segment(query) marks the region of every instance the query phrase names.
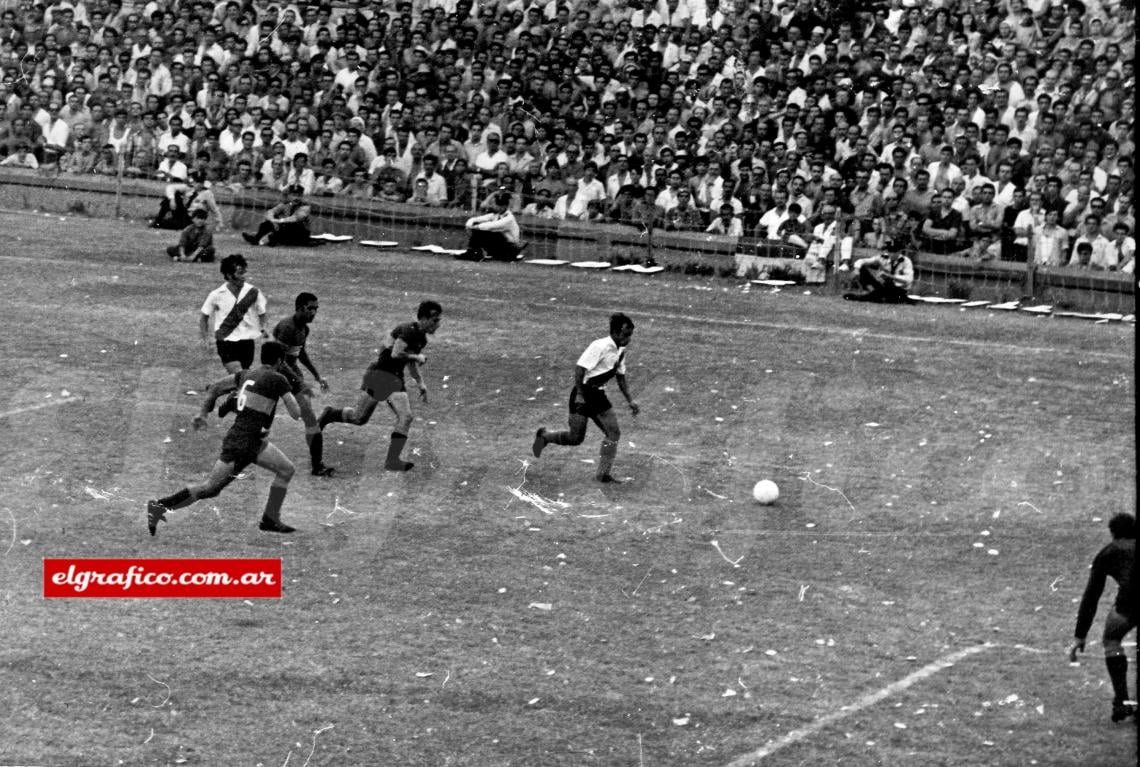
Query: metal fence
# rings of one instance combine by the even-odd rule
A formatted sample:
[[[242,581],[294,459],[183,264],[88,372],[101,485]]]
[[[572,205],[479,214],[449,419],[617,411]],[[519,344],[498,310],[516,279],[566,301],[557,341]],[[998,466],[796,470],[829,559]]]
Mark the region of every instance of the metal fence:
[[[615,266],[656,264],[666,271],[700,278],[781,279],[804,282],[804,261],[781,244],[749,237],[735,238],[695,231],[668,231],[659,227],[650,235],[640,226],[535,217],[519,214],[527,258],[569,261],[605,261]],[[1131,275],[1063,267],[1043,271],[1021,263],[912,252],[916,273],[915,294],[962,301],[1051,306],[1054,311],[1133,314],[1135,310]],[[155,215],[166,185],[155,181],[94,176],[42,175],[36,172],[0,169],[0,208],[119,219],[144,224]],[[353,236],[354,240],[395,241],[401,249],[430,245],[456,250],[466,245],[464,223],[471,210],[337,197],[311,197],[313,231]],[[280,196],[271,192],[232,191],[219,184],[214,191],[224,215],[226,229],[251,231]],[[810,284],[813,292],[836,295],[850,289],[850,272],[829,271],[823,281]],[[874,251],[855,249],[856,259]]]

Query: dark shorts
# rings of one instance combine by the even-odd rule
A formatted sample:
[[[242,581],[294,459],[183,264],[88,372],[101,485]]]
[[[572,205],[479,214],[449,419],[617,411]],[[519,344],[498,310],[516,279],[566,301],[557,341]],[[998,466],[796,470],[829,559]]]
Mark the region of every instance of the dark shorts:
[[[252,338],[240,341],[216,341],[216,348],[223,365],[230,362],[238,362],[244,370],[251,368],[255,357],[255,342]]]
[[[310,389],[306,383],[303,373],[300,369],[287,365],[282,365],[279,370],[289,383],[291,388],[291,392],[296,396],[310,393]]]
[[[1136,621],[1130,614],[1121,612],[1115,609],[1110,611],[1106,617],[1104,625],[1103,636],[1103,641],[1121,641],[1130,631],[1136,627]]]
[[[611,409],[612,405],[605,393],[604,390],[588,386],[574,386],[571,391],[569,401],[569,414],[587,417],[597,416]]]
[[[268,439],[231,438],[227,436],[222,445],[220,459],[224,462],[233,464],[233,474],[236,475],[255,462],[258,456],[268,443]]]
[[[393,394],[405,391],[404,381],[402,376],[380,369],[373,365],[366,370],[360,389],[377,401],[385,401]]]

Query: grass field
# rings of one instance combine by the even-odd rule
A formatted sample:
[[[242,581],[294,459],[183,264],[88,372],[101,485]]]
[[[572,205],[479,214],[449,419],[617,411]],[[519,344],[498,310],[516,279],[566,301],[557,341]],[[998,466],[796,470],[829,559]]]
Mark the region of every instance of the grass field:
[[[216,458],[224,426],[190,430],[200,390],[222,370],[196,342],[197,307],[220,279],[215,265],[170,264],[160,252],[170,235],[120,223],[6,213],[7,383],[0,404],[0,574],[1,765],[281,765],[742,767],[746,765],[1126,765],[1135,763],[1135,728],[1108,722],[1110,695],[1097,641],[1076,668],[1064,656],[1087,569],[1114,512],[1134,510],[1133,327],[933,307],[881,307],[785,292],[747,291],[724,280],[587,273],[332,246],[310,251],[248,248],[231,233],[220,244],[251,257],[250,280],[269,294],[272,322],[290,313],[295,292],[312,289],[322,301],[308,349],[334,389],[317,404],[349,404],[383,336],[428,296],[444,303],[445,322],[427,348],[431,404],[418,406],[409,444],[417,468],[400,477],[380,470],[392,418],[381,410],[366,428],[329,427],[325,456],[341,473],[331,481],[297,471],[282,518],[300,529],[287,539],[256,530],[269,476],[255,469],[219,497],[172,514],[155,539],[146,534],[144,502],[202,476]],[[42,557],[281,557],[286,590],[282,600],[43,600]],[[614,488],[592,480],[600,434],[592,428],[581,448],[551,448],[536,462],[528,451],[537,425],[562,426],[575,358],[618,309],[638,322],[628,366],[641,417],[618,408],[623,430]],[[272,438],[302,469],[308,464],[301,425],[279,415]],[[783,493],[771,508],[751,502],[751,484],[767,476]],[[1107,596],[1090,638],[1099,638]]]

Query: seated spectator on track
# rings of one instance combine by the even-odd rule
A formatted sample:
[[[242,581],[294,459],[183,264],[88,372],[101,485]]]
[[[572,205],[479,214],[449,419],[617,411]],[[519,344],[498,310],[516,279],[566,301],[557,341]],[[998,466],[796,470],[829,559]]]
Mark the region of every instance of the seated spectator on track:
[[[167,255],[174,261],[205,262],[214,262],[216,253],[210,229],[208,225],[208,212],[203,208],[198,208],[191,214],[191,223],[180,233],[179,244],[167,247]]]
[[[172,183],[167,185],[160,203],[159,211],[150,225],[154,228],[180,230],[185,229],[190,223],[190,214],[193,208],[201,207],[215,214],[218,221],[222,218],[213,194],[207,189],[205,173],[196,170],[190,177],[189,183]]]
[[[263,243],[270,246],[284,245],[303,246],[318,244],[320,242],[312,240],[309,227],[310,207],[303,199],[303,189],[299,186],[292,186],[286,191],[284,200],[269,211],[255,234],[242,233],[242,237],[251,245],[257,246]]]
[[[494,210],[489,213],[469,218],[465,225],[469,235],[467,251],[455,257],[462,260],[485,260],[516,261],[524,245],[520,240],[520,233],[517,221],[509,209],[510,199],[510,192],[498,192],[494,198]]]
[[[914,279],[914,269],[910,258],[901,251],[893,251],[868,258],[856,260],[854,264],[857,284],[862,288],[862,292],[850,292],[843,295],[845,300],[887,303],[913,303],[908,294]]]

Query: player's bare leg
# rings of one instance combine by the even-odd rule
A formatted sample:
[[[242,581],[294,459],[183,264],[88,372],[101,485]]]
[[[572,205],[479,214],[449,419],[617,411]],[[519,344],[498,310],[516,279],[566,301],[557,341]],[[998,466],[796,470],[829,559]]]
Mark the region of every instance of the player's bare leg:
[[[366,424],[370,419],[379,402],[366,392],[361,391],[355,406],[342,408],[325,407],[318,420],[318,427],[322,430],[332,423],[345,423],[358,426]]]
[[[407,435],[411,425],[414,420],[407,392],[398,392],[388,396],[387,403],[397,417],[397,421],[391,436],[385,464],[385,469],[393,471],[407,471],[414,467],[414,463],[402,460],[400,456],[407,441]]]
[[[149,501],[147,507],[149,532],[153,537],[156,533],[158,521],[165,521],[165,512],[186,507],[201,499],[217,496],[235,477],[235,465],[218,459],[205,480],[199,484],[189,485],[173,494],[165,497]]]
[[[596,479],[602,482],[621,482],[612,476],[612,468],[616,455],[621,433],[616,414],[613,408],[593,417],[593,420],[604,433],[604,438],[601,444]]]
[[[281,450],[271,443],[267,443],[254,462],[259,466],[273,472],[275,476],[271,484],[267,501],[259,526],[259,530],[280,533],[292,533],[296,529],[281,522],[280,517],[281,508],[286,495],[289,483],[295,473],[295,466]]]
[[[584,440],[589,418],[585,416],[571,413],[568,417],[568,429],[556,432],[549,432],[543,427],[536,432],[534,452],[537,458],[545,445],[550,444],[573,446],[581,444]]]

